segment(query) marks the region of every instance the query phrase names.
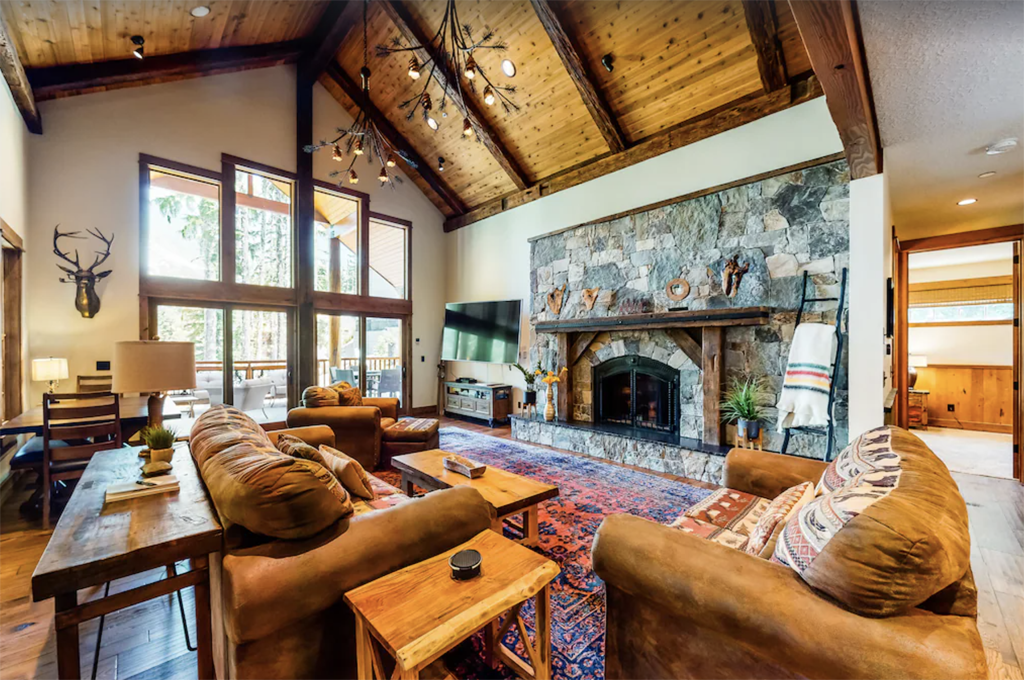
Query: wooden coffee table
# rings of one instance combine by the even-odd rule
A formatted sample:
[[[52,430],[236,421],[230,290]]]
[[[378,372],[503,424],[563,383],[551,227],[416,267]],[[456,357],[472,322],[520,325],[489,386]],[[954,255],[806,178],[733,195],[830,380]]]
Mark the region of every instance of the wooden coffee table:
[[[522,525],[512,525],[524,535],[520,542],[526,545],[535,545],[539,542],[538,519],[538,503],[558,496],[560,490],[555,486],[489,466],[481,477],[473,479],[446,469],[443,464],[443,458],[449,453],[440,449],[433,450],[393,457],[392,465],[402,473],[402,489],[408,496],[413,494],[413,484],[428,490],[438,490],[459,486],[469,486],[476,489],[495,508],[497,515],[494,528],[500,535],[504,520],[518,514],[522,514]]]
[[[484,531],[462,545],[435,557],[392,573],[346,593],[344,599],[356,615],[357,672],[359,680],[416,679],[429,667],[424,677],[449,677],[440,661],[441,656],[478,631],[484,628],[490,662],[502,661],[521,677],[530,680],[548,680],[551,676],[550,604],[549,583],[561,572],[554,562],[491,531]],[[453,581],[448,561],[450,556],[462,549],[476,549],[482,556],[481,573],[472,580]],[[530,598],[536,598],[535,639],[531,642],[523,624],[520,609]],[[530,663],[524,662],[501,641],[515,623]],[[392,656],[397,664],[394,674],[386,675],[379,646]]]

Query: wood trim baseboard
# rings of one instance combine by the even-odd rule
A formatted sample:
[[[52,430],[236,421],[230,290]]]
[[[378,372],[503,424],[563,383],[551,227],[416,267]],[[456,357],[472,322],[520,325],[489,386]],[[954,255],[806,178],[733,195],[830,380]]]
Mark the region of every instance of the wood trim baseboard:
[[[1013,325],[1013,319],[1006,320],[965,321],[959,322],[925,322],[909,323],[909,327],[913,328],[918,327],[924,328],[931,327],[960,327],[983,326]]]
[[[415,417],[439,417],[439,412],[437,404],[428,406],[414,407],[408,410],[408,415]]]
[[[1013,430],[1012,425],[1007,425],[995,423],[989,423],[969,421],[958,421],[953,419],[939,418],[935,418],[929,413],[928,427],[936,427],[959,430],[989,432],[1003,434],[1012,434]]]

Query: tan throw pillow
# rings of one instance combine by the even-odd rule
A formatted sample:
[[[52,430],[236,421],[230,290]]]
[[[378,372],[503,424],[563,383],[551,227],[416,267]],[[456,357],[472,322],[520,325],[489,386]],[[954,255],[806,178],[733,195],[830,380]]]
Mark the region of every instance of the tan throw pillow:
[[[336,390],[338,397],[339,405],[350,407],[363,405],[363,400],[359,388],[355,387],[349,387]]]
[[[369,476],[359,462],[336,449],[325,445],[321,445],[318,453],[326,460],[325,465],[339,480],[346,489],[355,496],[369,500],[373,500],[375,496]]]
[[[315,408],[339,405],[338,394],[334,389],[316,386],[311,386],[304,389],[302,396],[302,406],[309,408]]]
[[[343,509],[341,513],[341,517],[351,515],[354,510],[353,504],[345,487],[329,469],[313,461],[302,459],[296,459],[297,467],[301,469],[304,468],[310,472],[319,482],[325,486],[328,490],[338,501],[341,505]]]
[[[778,537],[786,523],[802,507],[815,498],[815,490],[812,482],[804,482],[788,489],[771,501],[759,519],[751,534],[745,550],[748,554],[757,555],[765,559],[770,558],[774,550]]]
[[[313,461],[326,468],[330,469],[326,460],[320,453],[318,449],[308,444],[301,439],[293,435],[282,434],[278,438],[276,445],[277,449],[283,453],[298,458]]]

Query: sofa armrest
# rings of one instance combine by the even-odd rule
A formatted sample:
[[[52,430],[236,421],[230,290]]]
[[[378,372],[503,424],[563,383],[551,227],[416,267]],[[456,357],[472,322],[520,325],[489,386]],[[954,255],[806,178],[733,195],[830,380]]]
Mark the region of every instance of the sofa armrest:
[[[340,602],[345,592],[389,573],[452,549],[491,526],[493,509],[476,490],[467,486],[429,493],[385,510],[380,510],[339,522],[335,529],[304,541],[275,541],[255,547],[231,551],[223,557],[223,600],[228,636],[236,643],[257,640],[327,609]]]
[[[811,588],[791,569],[666,526],[628,515],[607,516],[596,534],[593,550],[594,569],[607,585],[639,601],[630,610],[644,619],[643,610],[668,613],[681,629],[699,628],[745,655],[752,653],[767,663],[804,677],[851,678],[855,677],[984,678],[987,672],[982,645],[975,622],[971,617],[939,616],[915,609],[905,616],[872,619],[848,612]],[[627,626],[642,636],[644,621],[614,621],[619,612],[609,610],[608,628]],[[728,669],[730,649],[719,649],[720,663]]]
[[[399,399],[391,398],[369,397],[371,398],[363,398],[363,406],[375,406],[380,409],[382,417],[389,418],[397,420],[398,416]]]
[[[325,425],[312,425],[314,426],[299,427],[270,431],[266,433],[276,447],[278,439],[282,435],[289,435],[297,437],[312,446],[319,447],[320,445],[335,446],[335,436],[333,430],[329,427]]]
[[[788,488],[807,481],[817,484],[827,465],[821,461],[749,449],[737,448],[730,451],[725,460],[723,482],[726,487],[766,498],[773,499]]]

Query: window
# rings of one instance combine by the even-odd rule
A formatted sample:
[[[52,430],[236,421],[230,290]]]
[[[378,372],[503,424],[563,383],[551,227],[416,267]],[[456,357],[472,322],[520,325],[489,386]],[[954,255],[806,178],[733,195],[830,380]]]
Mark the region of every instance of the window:
[[[315,229],[314,239],[315,257],[315,291],[359,295],[359,264],[361,212],[361,202],[354,198],[335,192],[317,188],[314,195],[315,215],[314,219]]]
[[[234,309],[232,313],[233,381],[233,405],[243,411],[265,411],[266,407],[287,398],[289,344],[288,339],[288,314],[282,311]]]
[[[201,179],[151,167],[149,174],[148,233],[147,275],[215,281],[220,280],[220,184],[210,179]]]
[[[290,181],[272,178],[244,170],[235,170],[235,206],[235,280],[239,283],[265,286],[292,287],[292,214],[291,205],[292,185]]]
[[[195,344],[196,374],[196,388],[188,395],[191,399],[178,399],[191,415],[198,415],[212,405],[224,403],[224,311],[214,307],[195,307],[171,305],[157,305],[157,334],[162,340],[191,342]]]
[[[331,314],[316,314],[317,332],[317,366],[318,385],[327,386],[343,380],[354,386],[361,386],[360,318],[358,316]]]
[[[407,249],[408,231],[406,227],[377,219],[371,219],[369,235],[369,264],[370,268],[369,291],[372,297],[407,299]]]
[[[970,279],[910,284],[908,318],[910,323],[935,324],[966,324],[984,322],[1013,321],[1013,307],[1012,276]]]
[[[366,318],[366,384],[364,391],[367,397],[393,397],[402,399],[402,389],[404,381],[402,320],[393,318]]]

